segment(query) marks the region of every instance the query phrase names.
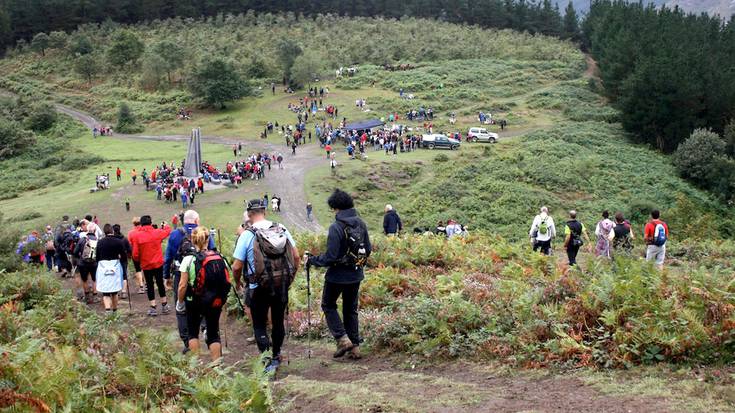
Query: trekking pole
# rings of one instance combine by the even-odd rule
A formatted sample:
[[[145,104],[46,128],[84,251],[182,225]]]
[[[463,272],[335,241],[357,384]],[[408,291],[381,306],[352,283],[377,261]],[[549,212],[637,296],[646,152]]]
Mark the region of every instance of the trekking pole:
[[[227,329],[228,329],[228,311],[225,305],[224,312],[224,330],[223,328],[224,336],[225,348],[228,348]]]
[[[307,257],[307,261],[305,265],[306,271],[307,300],[307,358],[310,359],[312,354],[311,345],[311,304],[310,281],[310,266],[308,263],[308,258],[311,254],[306,250],[305,254]]]
[[[130,293],[130,289],[129,286],[130,280],[124,280],[126,285],[128,302],[129,302],[129,308],[132,313],[132,297]],[[126,275],[127,273],[127,267],[126,269]],[[130,278],[129,275],[128,273],[128,278]],[[126,262],[126,267],[127,265],[127,260]]]

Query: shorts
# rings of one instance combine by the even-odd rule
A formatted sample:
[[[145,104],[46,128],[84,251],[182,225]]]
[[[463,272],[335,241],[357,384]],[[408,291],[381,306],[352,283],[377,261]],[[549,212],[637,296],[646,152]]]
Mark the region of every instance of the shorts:
[[[139,261],[137,261],[133,260],[134,268],[135,268],[135,272],[137,273],[142,271],[141,266]]]
[[[86,283],[91,276],[92,281],[96,283],[96,275],[97,267],[96,263],[92,265],[85,264],[81,264],[77,267],[80,274],[81,280]]]
[[[662,266],[664,264],[666,249],[666,245],[660,246],[652,245],[648,245],[646,252],[646,261],[655,260],[656,265]]]

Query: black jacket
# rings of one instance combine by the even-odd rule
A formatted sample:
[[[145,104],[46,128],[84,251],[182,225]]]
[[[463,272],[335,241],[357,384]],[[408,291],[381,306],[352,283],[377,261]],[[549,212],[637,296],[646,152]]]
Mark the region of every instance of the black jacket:
[[[335,217],[336,221],[331,225],[328,231],[327,244],[327,248],[326,252],[318,256],[314,256],[309,259],[309,264],[318,267],[328,267],[325,277],[327,282],[339,284],[351,284],[361,282],[364,278],[364,273],[362,268],[357,268],[339,263],[347,253],[348,248],[343,225],[356,226],[362,226],[365,232],[366,236],[365,242],[368,254],[371,252],[371,246],[365,223],[359,218],[355,209],[348,209],[350,210],[339,211]]]
[[[384,214],[383,226],[384,232],[387,236],[387,234],[396,234],[402,230],[402,224],[399,216],[395,210],[391,210]]]
[[[125,249],[125,245],[122,238],[117,238],[112,235],[108,235],[98,241],[96,253],[96,257],[97,261],[110,260],[114,260],[119,259],[123,265],[126,263],[127,255]]]

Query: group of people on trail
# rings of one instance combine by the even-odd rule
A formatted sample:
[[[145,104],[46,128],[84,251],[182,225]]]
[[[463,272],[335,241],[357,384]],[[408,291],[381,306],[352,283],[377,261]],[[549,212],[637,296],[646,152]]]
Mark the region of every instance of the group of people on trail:
[[[593,251],[597,257],[611,258],[615,254],[624,254],[628,255],[632,253],[635,237],[631,224],[624,216],[622,212],[615,213],[612,220],[609,210],[603,211],[594,231],[595,238],[594,249],[586,226],[577,219],[577,211],[571,210],[563,229],[564,248],[567,254],[569,265],[573,266],[577,264],[577,256],[581,248],[586,244],[589,252]],[[666,244],[669,237],[669,230],[667,224],[659,218],[661,213],[657,210],[653,210],[649,221],[645,226],[643,235],[646,246],[646,260],[654,262],[657,267],[662,268],[665,260]],[[557,235],[557,230],[553,217],[550,216],[548,207],[542,206],[539,214],[534,217],[529,234],[534,251],[539,251],[543,254],[552,255],[552,244]]]
[[[107,126],[107,127],[98,126],[94,126],[92,130],[93,136],[93,138],[97,138],[99,136],[110,136],[112,135],[112,131],[111,127]]]

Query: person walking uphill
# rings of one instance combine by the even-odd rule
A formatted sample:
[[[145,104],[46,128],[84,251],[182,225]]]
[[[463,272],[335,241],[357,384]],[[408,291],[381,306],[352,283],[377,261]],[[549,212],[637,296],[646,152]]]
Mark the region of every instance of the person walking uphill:
[[[170,309],[168,305],[163,277],[163,266],[164,262],[161,244],[163,240],[167,238],[171,232],[171,227],[163,223],[162,228],[157,229],[152,227],[152,219],[148,214],[140,217],[140,227],[136,231],[129,234],[129,240],[132,246],[133,260],[139,262],[145,278],[147,294],[150,306],[147,316],[157,316],[154,281],[158,289],[161,300],[161,310],[163,314],[169,313]]]
[[[567,252],[570,266],[574,266],[577,264],[576,259],[579,249],[583,246],[585,241],[589,243],[590,241],[587,231],[584,225],[576,219],[577,217],[577,212],[573,210],[569,212],[569,221],[566,222],[565,231],[565,239],[564,246]]]
[[[551,244],[556,235],[556,230],[554,220],[548,213],[548,208],[542,205],[539,215],[536,214],[529,232],[534,251],[540,250],[543,255],[550,255],[551,251]]]
[[[186,278],[182,276],[180,269],[185,258],[196,255],[197,251],[192,241],[192,234],[195,229],[200,226],[200,218],[198,213],[193,210],[188,210],[184,213],[183,226],[171,232],[169,237],[165,254],[163,272],[165,277],[169,277],[173,273],[173,290],[174,294],[173,298],[175,303],[183,302],[183,296],[178,296],[178,292],[183,286],[185,290]],[[187,317],[185,313],[177,309],[176,316],[179,335],[184,344],[184,353],[189,347],[189,338],[187,323]],[[215,250],[215,241],[213,237],[208,237],[208,243],[206,250]],[[183,268],[188,268],[188,265]]]
[[[646,255],[646,261],[654,261],[659,270],[663,269],[666,250],[666,246],[669,236],[669,230],[667,225],[664,221],[660,220],[660,212],[654,209],[651,213],[651,219],[646,225],[644,229],[644,239],[647,246]]]
[[[209,230],[205,227],[198,226],[194,229],[189,237],[195,250],[195,254],[184,257],[181,262],[179,268],[183,282],[178,283],[176,294],[178,298],[176,305],[177,315],[185,312],[188,328],[188,346],[195,355],[199,352],[199,329],[202,319],[206,320],[207,329],[206,340],[213,362],[220,363],[222,355],[219,328],[219,319],[231,288],[230,274],[231,270],[229,265],[220,254],[208,248],[212,241]]]
[[[337,347],[333,357],[338,358],[346,354],[353,359],[360,359],[359,345],[361,341],[359,333],[358,306],[359,288],[364,276],[363,268],[371,252],[371,246],[367,226],[360,218],[354,208],[354,202],[351,196],[342,190],[336,189],[326,201],[330,208],[336,211],[335,221],[328,230],[327,249],[325,253],[307,258],[307,266],[326,267],[325,281],[322,299],[322,308],[330,331],[337,342]],[[341,295],[343,302],[343,319],[339,318],[337,300]]]
[[[395,236],[399,234],[402,229],[402,223],[400,217],[391,205],[387,204],[384,210],[385,213],[383,223],[384,234],[388,236]]]
[[[246,302],[250,309],[255,339],[260,353],[272,349],[272,357],[265,367],[265,372],[275,372],[281,363],[281,349],[285,336],[285,312],[288,307],[288,290],[299,268],[300,260],[295,241],[285,227],[266,219],[267,204],[261,199],[254,199],[247,203],[246,218],[251,222],[251,226],[240,234],[234,252],[233,272],[237,291],[243,290],[243,282],[246,283],[245,296]],[[270,341],[267,334],[268,315],[270,309],[272,332]]]

